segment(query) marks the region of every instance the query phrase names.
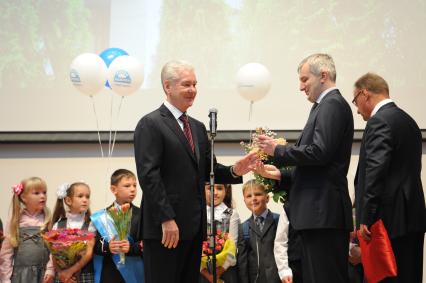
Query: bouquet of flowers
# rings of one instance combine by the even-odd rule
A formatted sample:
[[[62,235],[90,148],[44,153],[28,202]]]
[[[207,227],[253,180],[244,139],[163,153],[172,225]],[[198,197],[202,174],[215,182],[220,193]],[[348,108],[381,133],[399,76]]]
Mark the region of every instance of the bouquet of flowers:
[[[222,230],[218,229],[215,235],[215,240],[216,260],[217,266],[223,266],[226,261],[228,257],[235,258],[236,251],[236,247],[235,243],[233,239],[229,238],[229,233],[225,232],[222,232]],[[209,234],[207,241],[203,241],[202,248],[201,267],[202,269],[206,268],[210,273],[211,269],[211,259],[213,252],[209,245],[211,236]]]
[[[119,209],[114,206],[110,207],[107,211],[108,214],[111,218],[113,222],[114,227],[117,233],[119,240],[126,240],[127,238],[130,226],[131,218],[131,214],[130,205],[131,204],[127,203],[122,205]],[[121,264],[125,264],[125,256],[124,252],[119,254],[120,258],[120,262]]]
[[[260,149],[257,142],[257,137],[260,135],[264,135],[275,139],[279,145],[286,145],[287,141],[283,138],[276,138],[276,133],[270,130],[266,127],[258,127],[252,135],[251,141],[248,143],[241,142],[241,145],[244,149],[246,153],[249,153],[255,151],[260,159],[264,164],[268,164],[273,165],[273,158]],[[273,195],[273,201],[278,202],[285,203],[287,193],[284,191],[276,191],[276,181],[271,179],[266,178],[254,172],[254,176],[257,182],[265,186],[267,193],[271,192]]]
[[[79,260],[81,255],[86,249],[88,241],[94,238],[94,234],[90,232],[79,229],[60,229],[56,230],[52,230],[41,234],[45,243],[51,254],[55,260],[57,266],[62,270],[69,268],[73,265]]]

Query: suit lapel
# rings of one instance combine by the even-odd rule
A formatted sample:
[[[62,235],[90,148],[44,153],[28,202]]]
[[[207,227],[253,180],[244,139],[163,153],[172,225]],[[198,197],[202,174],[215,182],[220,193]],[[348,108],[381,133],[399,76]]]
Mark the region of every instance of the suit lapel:
[[[267,216],[268,217],[266,217],[263,228],[262,235],[265,235],[269,229],[272,225],[274,220],[273,217],[272,213],[269,210]]]
[[[254,221],[254,216],[252,215],[249,222],[250,229],[260,238],[262,235],[262,234],[258,228]]]
[[[300,145],[303,135],[303,134],[306,129],[312,122],[318,111],[319,105],[320,104],[314,105],[316,104],[312,105],[308,119],[305,126],[300,135],[298,140],[297,141],[295,145],[298,146]]]
[[[160,110],[161,114],[165,123],[179,139],[186,151],[194,162],[197,163],[194,155],[188,141],[178,123],[172,113],[163,105],[160,108]],[[195,141],[193,139],[194,143],[195,145]]]

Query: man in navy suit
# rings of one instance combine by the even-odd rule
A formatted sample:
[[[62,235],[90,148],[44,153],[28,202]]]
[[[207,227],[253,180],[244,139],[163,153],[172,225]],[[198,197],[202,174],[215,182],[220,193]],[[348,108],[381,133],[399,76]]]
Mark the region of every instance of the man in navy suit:
[[[350,197],[348,191],[347,174],[350,160],[353,135],[353,116],[349,105],[335,86],[336,72],[333,60],[328,54],[313,54],[302,61],[298,68],[300,84],[300,90],[305,92],[307,98],[313,105],[306,124],[298,140],[295,145],[277,145],[276,141],[265,136],[259,136],[260,147],[268,154],[274,157],[274,164],[278,166],[295,166],[295,170],[286,176],[281,174],[281,182],[286,181],[290,177],[292,185],[290,197],[289,216],[290,222],[295,230],[300,234],[302,249],[302,266],[304,282],[348,282],[348,252],[349,232],[353,229]]]
[[[206,237],[206,206],[204,188],[205,182],[209,180],[211,157],[210,144],[204,124],[197,120],[188,116],[186,112],[192,105],[197,94],[197,82],[193,67],[188,63],[181,61],[170,61],[163,67],[161,75],[162,84],[166,95],[164,103],[156,110],[144,116],[139,122],[135,130],[134,137],[135,157],[139,181],[143,192],[142,203],[141,232],[144,243],[145,278],[147,283],[169,282],[198,282],[202,242]],[[218,183],[230,184],[243,182],[241,176],[250,171],[249,167],[254,161],[257,155],[251,154],[239,160],[232,166],[225,166],[214,162],[215,180]]]
[[[360,148],[359,162],[355,179],[356,221],[362,235],[367,240],[371,240],[370,226],[381,218],[389,236],[396,261],[398,277],[394,278],[388,278],[383,282],[401,282],[418,283],[422,282],[424,234],[426,229],[426,215],[425,202],[421,179],[422,137],[420,129],[413,119],[390,99],[388,83],[381,77],[372,73],[367,73],[356,81],[353,102],[357,108],[359,113],[367,123]]]

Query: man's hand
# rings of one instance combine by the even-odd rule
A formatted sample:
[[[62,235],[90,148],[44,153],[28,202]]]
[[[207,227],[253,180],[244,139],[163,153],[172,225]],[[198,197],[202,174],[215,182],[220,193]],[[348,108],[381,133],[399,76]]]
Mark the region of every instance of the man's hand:
[[[172,219],[166,221],[162,223],[162,244],[167,248],[176,248],[177,245],[179,240],[179,230],[177,225],[174,219]]]
[[[257,138],[257,143],[260,149],[270,156],[273,156],[274,154],[275,149],[277,145],[277,141],[274,139],[270,137],[263,135],[259,135]]]
[[[361,250],[359,246],[355,245],[351,248],[349,255],[349,261],[352,265],[356,265],[360,263],[361,261]]]
[[[282,278],[281,282],[284,283],[292,283],[292,277],[290,276],[286,276]]]
[[[256,152],[251,152],[236,162],[233,166],[233,171],[236,175],[241,176],[242,176],[251,171],[255,168],[258,157]]]
[[[363,238],[367,241],[370,241],[371,239],[371,232],[369,230],[368,226],[364,224],[360,224],[360,233]]]
[[[281,180],[281,173],[279,169],[273,165],[263,164],[260,160],[256,162],[256,167],[254,171],[254,172],[262,176],[263,177],[270,179],[279,180]]]

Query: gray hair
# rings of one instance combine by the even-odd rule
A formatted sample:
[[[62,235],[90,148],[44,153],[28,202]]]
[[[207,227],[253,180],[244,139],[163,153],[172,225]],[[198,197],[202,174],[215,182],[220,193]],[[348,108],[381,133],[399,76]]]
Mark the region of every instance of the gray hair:
[[[190,71],[194,71],[194,67],[188,62],[181,60],[174,60],[167,62],[163,67],[161,73],[161,81],[163,86],[166,80],[172,81],[178,79],[179,74],[177,74],[181,71],[185,70]]]
[[[297,70],[299,74],[302,67],[305,63],[308,63],[309,67],[311,73],[317,76],[319,76],[320,75],[322,71],[326,71],[329,75],[330,79],[332,82],[336,82],[336,72],[335,65],[333,59],[330,55],[326,54],[316,53],[318,54],[313,54],[307,57],[301,61]]]

